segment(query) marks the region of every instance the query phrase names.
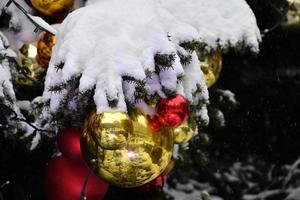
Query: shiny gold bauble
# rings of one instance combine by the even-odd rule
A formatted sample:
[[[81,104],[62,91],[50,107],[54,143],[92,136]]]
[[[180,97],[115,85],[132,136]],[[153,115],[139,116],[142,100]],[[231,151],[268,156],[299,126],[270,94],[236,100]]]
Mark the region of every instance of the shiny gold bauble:
[[[298,24],[299,26],[300,22],[300,0],[288,0],[289,6],[289,8],[287,14],[287,24],[291,25],[294,24]]]
[[[174,143],[178,144],[182,144],[187,142],[192,139],[192,138],[195,134],[196,125],[190,123],[190,125],[187,121],[180,126],[174,129]]]
[[[127,144],[128,135],[133,132],[133,126],[131,121],[129,117],[126,113],[118,112],[112,113],[107,112],[99,114],[93,113],[92,114],[89,119],[89,126],[93,131],[92,137],[93,137],[97,145],[98,145],[105,149],[112,150],[117,149],[124,148]]]
[[[48,16],[58,14],[65,13],[71,10],[74,4],[74,0],[31,0],[31,2],[34,8],[41,12],[43,14]]]
[[[43,67],[47,68],[52,55],[52,48],[55,44],[56,40],[55,36],[47,32],[43,32],[45,33],[42,33],[40,38],[38,41],[37,46],[37,50],[36,61]]]
[[[154,132],[149,128],[146,116],[142,112],[135,110],[130,114],[131,124],[128,120],[128,117],[124,118],[125,122],[119,123],[123,120],[109,120],[109,115],[113,113],[106,113],[98,114],[92,113],[86,121],[83,129],[81,142],[82,146],[82,151],[85,159],[93,171],[101,178],[114,185],[121,187],[136,187],[144,184],[154,179],[164,172],[170,162],[173,149],[173,133],[171,129],[165,129],[159,132]],[[101,127],[105,120],[113,122],[113,121],[117,121],[117,133],[114,132],[115,127],[114,123],[110,124],[110,131],[108,128],[104,133],[105,137],[102,136],[103,134],[99,127]],[[127,124],[128,126],[127,130],[120,133],[118,133],[120,129],[126,129],[122,125]],[[107,117],[104,121],[102,115],[107,115]],[[120,135],[119,139],[113,139]]]
[[[21,50],[17,52],[17,60],[19,67],[14,79],[14,84],[15,84],[17,88],[25,88],[38,87],[38,85],[42,85],[42,82],[44,77],[45,69],[40,66],[36,61],[35,58],[37,54],[37,48],[32,44],[28,44],[30,45],[24,45]]]
[[[204,51],[200,53],[201,55],[200,54],[201,63],[200,61],[201,68],[204,74],[205,80],[207,87],[210,87],[215,84],[217,80],[218,80],[221,73],[222,67],[222,54],[220,49],[218,49],[214,51],[209,53],[209,52]]]

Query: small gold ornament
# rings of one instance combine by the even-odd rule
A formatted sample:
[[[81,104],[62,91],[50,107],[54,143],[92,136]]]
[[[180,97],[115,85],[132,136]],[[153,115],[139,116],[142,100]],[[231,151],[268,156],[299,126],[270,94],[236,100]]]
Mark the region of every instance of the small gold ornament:
[[[195,134],[195,131],[196,127],[195,123],[189,124],[186,120],[186,122],[182,124],[182,125],[177,128],[174,129],[174,143],[178,144],[182,144],[187,142],[192,139],[192,138]]]
[[[296,24],[300,24],[300,0],[288,0],[289,6],[289,8],[287,14],[287,24],[291,24],[289,25]]]
[[[43,14],[48,16],[60,14],[64,14],[71,10],[74,4],[74,0],[31,0],[31,2],[34,8],[41,12]]]
[[[43,67],[47,68],[52,55],[52,48],[55,44],[56,43],[56,39],[55,36],[47,32],[43,32],[45,33],[42,33],[40,38],[38,41],[37,46],[37,50],[36,61]]]
[[[204,50],[200,53],[200,57],[201,61],[200,62],[201,68],[204,74],[205,80],[205,82],[208,88],[215,84],[219,77],[221,73],[222,67],[222,54],[220,49],[218,49],[210,53]]]
[[[107,181],[111,184],[121,187],[136,187],[144,184],[158,177],[167,167],[171,159],[173,148],[173,133],[171,129],[165,129],[159,132],[153,132],[148,126],[148,120],[141,111],[135,110],[130,114],[132,125],[128,122],[124,123],[129,126],[126,133],[122,133],[121,142],[114,142],[117,141],[108,139],[106,145],[103,145],[103,141],[99,135],[102,130],[96,130],[103,124],[101,115],[107,115],[108,113],[97,114],[93,113],[88,118],[83,129],[82,137],[81,141],[82,145],[82,151],[85,159],[89,165],[99,177]],[[112,131],[104,131],[107,138],[114,138],[116,134]],[[112,123],[110,128],[115,129]],[[124,144],[123,138],[126,140]],[[133,130],[129,127],[132,126]]]
[[[19,67],[13,81],[16,88],[16,89],[26,93],[27,92],[23,90],[30,89],[28,90],[35,89],[36,89],[42,86],[45,73],[45,69],[40,66],[36,61],[35,58],[37,54],[37,47],[32,44],[28,44],[30,45],[24,45],[17,53],[17,62],[19,66]]]

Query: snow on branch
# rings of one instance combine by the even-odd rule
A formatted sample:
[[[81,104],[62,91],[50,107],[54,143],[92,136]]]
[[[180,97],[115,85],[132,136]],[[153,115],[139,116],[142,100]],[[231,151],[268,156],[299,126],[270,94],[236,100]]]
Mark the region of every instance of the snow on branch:
[[[156,95],[162,97],[175,92],[185,95],[192,105],[200,104],[204,106],[208,103],[208,94],[199,65],[198,58],[193,52],[186,52],[181,44],[194,41],[201,42],[213,47],[218,45],[225,46],[229,44],[235,45],[244,42],[254,50],[258,49],[259,33],[253,13],[245,2],[232,0],[227,4],[220,1],[186,1],[132,0],[125,1],[111,0],[91,1],[86,7],[76,10],[69,15],[63,23],[57,35],[57,43],[53,50],[53,55],[46,79],[44,97],[50,99],[51,112],[57,112],[69,91],[65,89],[56,94],[48,90],[68,82],[74,77],[80,77],[78,89],[80,93],[95,88],[94,99],[98,112],[111,111],[127,111],[125,100],[134,104],[137,99],[146,99]],[[123,77],[133,77],[138,82],[146,84],[136,84],[123,79]],[[245,21],[241,22],[241,12]],[[61,70],[56,70],[59,65]],[[108,102],[114,102],[113,106]]]
[[[201,42],[206,44],[210,48],[215,48],[219,46],[224,47],[230,46],[235,47],[241,44],[250,47],[253,51],[257,52],[259,47],[259,42],[261,41],[261,37],[254,14],[248,5],[244,0],[168,0],[160,0],[161,3],[176,19],[188,24],[189,24],[198,31],[196,36]]]

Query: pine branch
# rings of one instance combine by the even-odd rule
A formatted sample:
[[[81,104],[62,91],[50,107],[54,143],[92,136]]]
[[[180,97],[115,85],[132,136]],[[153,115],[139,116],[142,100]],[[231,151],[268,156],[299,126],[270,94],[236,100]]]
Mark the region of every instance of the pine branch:
[[[63,90],[66,89],[67,85],[67,83],[62,83],[52,86],[51,85],[48,89],[49,92],[58,93],[59,93]]]
[[[63,62],[61,62],[55,65],[56,72],[57,71],[58,73],[58,71],[63,69],[65,63]]]
[[[2,104],[1,103],[2,108],[7,111],[4,113],[9,113],[13,116],[8,119],[10,120],[23,122],[25,123],[31,127],[36,131],[41,132],[54,133],[53,131],[45,130],[37,127],[26,119],[24,118],[19,117],[16,111],[13,110],[13,109],[6,105]]]
[[[144,87],[145,83],[145,80],[140,80],[133,77],[129,75],[125,75],[123,76],[122,77],[123,81],[129,82],[130,83],[134,83],[134,84],[142,86],[143,85]]]
[[[48,91],[53,92],[61,92],[63,90],[67,89],[69,87],[73,88],[68,91],[74,91],[77,87],[78,89],[79,83],[79,79],[80,81],[81,76],[77,76],[79,75],[75,76],[74,76],[68,80],[59,84],[52,86],[51,85],[48,89]]]
[[[183,65],[187,65],[191,63],[192,59],[192,56],[190,54],[186,55],[185,55],[182,53],[178,51],[177,54],[179,56],[181,64]]]
[[[184,42],[179,45],[184,48],[186,50],[190,52],[196,51],[197,50],[201,50],[205,48],[205,44],[202,43],[198,41],[193,41],[189,42]]]
[[[154,58],[155,64],[155,70],[158,75],[161,70],[166,70],[170,68],[172,68],[172,66],[175,60],[176,54],[174,53],[170,54],[156,54]]]

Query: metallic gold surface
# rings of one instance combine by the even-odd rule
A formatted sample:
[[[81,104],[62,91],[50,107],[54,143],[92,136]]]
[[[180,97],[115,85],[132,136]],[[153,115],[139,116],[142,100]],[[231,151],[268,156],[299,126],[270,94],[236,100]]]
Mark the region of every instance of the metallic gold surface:
[[[210,53],[204,52],[206,53],[200,53],[203,54],[199,57],[203,57],[201,59],[200,65],[205,77],[205,82],[208,88],[215,84],[217,80],[218,80],[221,73],[222,67],[222,54],[220,49],[218,49]]]
[[[119,149],[125,147],[127,143],[128,137],[129,134],[133,132],[133,126],[131,121],[128,115],[125,113],[118,112],[114,113],[109,113],[105,113],[97,114],[93,113],[89,119],[89,123],[91,128],[93,131],[92,137],[93,137],[97,145],[101,146],[104,149],[110,150]]]
[[[84,127],[81,140],[82,146],[82,151],[85,159],[89,165],[99,177],[107,181],[111,184],[121,187],[136,187],[144,184],[156,178],[165,170],[169,163],[172,155],[173,147],[173,133],[171,129],[165,129],[159,132],[153,132],[148,126],[148,121],[142,112],[135,110],[130,115],[132,126],[127,120],[122,118],[127,122],[119,123],[115,116],[110,120],[112,113],[104,113],[96,115],[95,113],[91,114],[87,120]],[[106,121],[116,121],[117,123],[110,124],[110,128],[118,130],[120,136],[118,140],[104,140],[98,136],[102,134],[99,128],[104,125]],[[115,131],[105,130],[105,138],[115,138]],[[128,128],[120,126],[127,124]],[[114,148],[110,148],[112,143],[113,145]]]
[[[72,8],[74,4],[74,0],[31,0],[33,7],[42,13],[49,16],[50,15],[51,15],[59,13],[67,12]]]
[[[18,85],[18,87],[30,87],[35,86],[39,84],[43,84],[41,82],[43,74],[46,70],[43,68],[36,62],[35,57],[37,54],[37,49],[34,45],[30,44],[28,45],[24,45],[21,50],[17,53],[17,61],[20,68],[14,79],[14,83]]]
[[[45,33],[42,33],[40,39],[38,40],[37,47],[37,52],[36,59],[39,64],[43,67],[47,68],[52,55],[52,48],[55,44],[56,40],[55,36],[47,32],[43,32]]]
[[[182,144],[187,142],[192,139],[192,138],[195,134],[195,126],[191,128],[188,122],[186,122],[180,126],[179,127],[174,129],[174,143],[178,144]]]
[[[289,8],[287,14],[287,24],[291,25],[294,24],[298,24],[299,26],[300,22],[300,0],[288,0],[289,6]]]

